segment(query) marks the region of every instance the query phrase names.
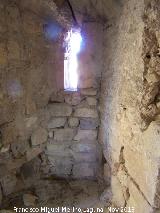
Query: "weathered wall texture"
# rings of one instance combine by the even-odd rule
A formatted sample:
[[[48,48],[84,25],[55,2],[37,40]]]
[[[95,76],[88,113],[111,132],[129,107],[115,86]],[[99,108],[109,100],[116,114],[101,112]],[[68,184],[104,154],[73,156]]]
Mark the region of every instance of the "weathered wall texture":
[[[50,35],[45,31],[46,24],[54,22],[56,16],[58,22],[63,23],[63,17],[56,13],[55,6],[52,1],[29,1],[14,1],[2,0],[0,3],[0,206],[2,200],[9,196],[14,192],[33,187],[34,183],[38,184],[41,179],[47,178],[51,175],[55,176],[69,178],[85,178],[96,179],[99,172],[101,157],[101,152],[97,138],[99,123],[98,98],[99,94],[99,82],[101,67],[101,60],[98,67],[95,59],[96,51],[101,45],[101,34],[96,36],[95,25],[88,23],[84,24],[85,42],[84,49],[81,55],[81,69],[84,62],[89,71],[89,75],[85,72],[80,77],[80,86],[82,89],[75,93],[67,93],[63,91],[63,56],[62,39],[50,39]],[[90,37],[94,45],[89,46],[88,41]],[[101,30],[98,24],[97,29]],[[87,47],[87,53],[84,51]],[[81,82],[84,78],[84,84]]]
[[[104,147],[104,155],[106,159],[105,171],[109,172],[109,166],[111,169],[111,184],[113,196],[113,203],[117,206],[135,207],[135,213],[154,212],[159,212],[160,207],[159,190],[159,166],[160,153],[159,134],[160,130],[159,121],[159,84],[160,78],[159,73],[160,69],[159,65],[160,61],[159,54],[159,30],[160,24],[159,19],[160,2],[155,0],[153,1],[143,1],[131,0],[124,2],[124,6],[120,14],[115,22],[111,22],[109,27],[105,33],[104,44],[105,48],[104,57],[104,71],[102,77],[101,112],[102,127],[100,137]]]

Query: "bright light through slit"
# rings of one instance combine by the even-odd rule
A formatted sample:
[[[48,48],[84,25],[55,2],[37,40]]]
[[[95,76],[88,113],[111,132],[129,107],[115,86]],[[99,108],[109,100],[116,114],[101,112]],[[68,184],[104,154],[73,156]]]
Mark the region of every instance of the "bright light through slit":
[[[64,89],[70,91],[77,91],[78,79],[78,59],[77,54],[79,53],[81,46],[82,38],[80,32],[72,29],[68,32],[65,38],[65,50],[64,67]]]

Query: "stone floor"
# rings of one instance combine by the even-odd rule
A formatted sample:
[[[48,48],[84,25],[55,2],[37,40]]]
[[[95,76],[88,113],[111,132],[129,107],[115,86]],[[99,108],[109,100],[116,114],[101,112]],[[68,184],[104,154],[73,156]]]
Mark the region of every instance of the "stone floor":
[[[101,208],[105,209],[106,203],[103,201],[102,196],[103,189],[101,187],[96,181],[86,180],[74,180],[70,181],[66,180],[54,180],[45,180],[38,182],[29,190],[23,191],[16,194],[12,194],[7,200],[4,200],[3,205],[0,211],[0,213],[9,213],[13,211],[6,211],[9,210],[13,210],[15,206],[19,208],[26,207],[34,207],[39,208],[43,207],[54,208],[60,207],[60,210],[57,212],[61,212],[61,207],[67,207],[71,209],[74,207],[83,209],[90,208]],[[107,212],[106,210],[103,212]],[[74,210],[76,213],[75,209]]]

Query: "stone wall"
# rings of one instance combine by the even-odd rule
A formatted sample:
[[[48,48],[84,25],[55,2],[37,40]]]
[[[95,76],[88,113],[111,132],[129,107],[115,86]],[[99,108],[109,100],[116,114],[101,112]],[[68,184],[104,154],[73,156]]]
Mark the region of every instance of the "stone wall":
[[[104,41],[105,52],[104,50],[104,70],[102,76],[101,114],[101,128],[100,135],[104,150],[104,155],[107,162],[105,166],[105,175],[107,181],[111,179],[112,201],[115,206],[124,207],[135,207],[135,213],[154,212],[159,212],[159,160],[160,156],[159,151],[159,106],[158,102],[159,92],[159,58],[159,12],[160,6],[159,1],[144,1],[131,0],[125,1],[122,9],[115,19],[111,19],[105,32]],[[107,174],[111,174],[109,178]]]
[[[67,19],[59,14],[53,1],[23,1],[13,0],[15,1],[2,0],[0,6],[0,35],[1,39],[0,44],[0,203],[14,193],[30,188],[34,188],[34,184],[42,183],[44,179],[51,177],[54,179],[62,178],[79,179],[97,179],[101,166],[101,150],[98,141],[99,113],[98,107],[99,103],[99,91],[101,71],[101,60],[95,61],[96,51],[100,51],[102,43],[101,36],[95,30],[95,24],[98,30],[102,30],[101,24],[84,23],[82,29],[85,39],[84,48],[80,56],[80,74],[79,88],[78,92],[69,93],[63,91],[63,39],[64,23],[67,27],[71,24]],[[54,27],[61,32],[56,37],[50,37],[45,27],[52,23],[59,25]],[[82,73],[85,63],[89,74],[88,75],[86,70]],[[93,45],[87,43],[91,37]]]

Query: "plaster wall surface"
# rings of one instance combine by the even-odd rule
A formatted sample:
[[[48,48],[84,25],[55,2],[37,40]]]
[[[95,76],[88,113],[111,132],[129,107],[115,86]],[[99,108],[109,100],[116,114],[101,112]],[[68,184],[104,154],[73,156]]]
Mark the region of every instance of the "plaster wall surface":
[[[158,117],[159,111],[156,104],[158,102],[157,97],[160,90],[156,88],[159,83],[159,75],[155,74],[159,60],[158,52],[159,44],[157,35],[159,34],[159,20],[158,16],[159,6],[159,1],[134,1],[125,1],[123,8],[117,18],[110,22],[110,27],[105,31],[104,40],[104,71],[102,75],[101,108],[101,123],[100,140],[103,144],[107,168],[106,175],[111,173],[111,188],[113,196],[112,198],[114,205],[119,206],[134,207],[136,213],[153,212],[159,209],[159,205],[160,201],[158,197],[157,188],[157,184],[159,181],[159,159],[160,155],[159,151],[159,119]],[[152,76],[156,76],[154,81]],[[155,64],[151,61],[157,61]],[[157,201],[155,204],[155,196]]]

